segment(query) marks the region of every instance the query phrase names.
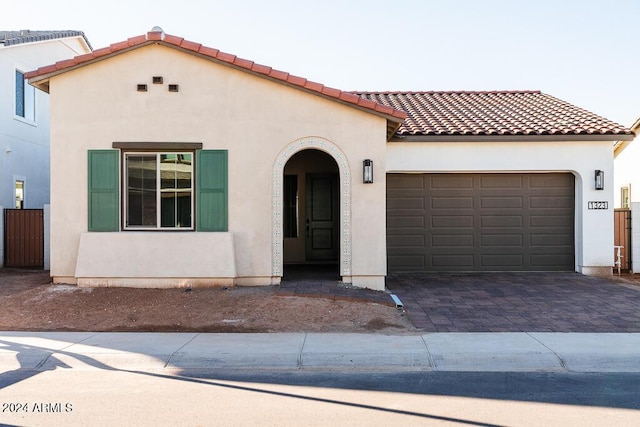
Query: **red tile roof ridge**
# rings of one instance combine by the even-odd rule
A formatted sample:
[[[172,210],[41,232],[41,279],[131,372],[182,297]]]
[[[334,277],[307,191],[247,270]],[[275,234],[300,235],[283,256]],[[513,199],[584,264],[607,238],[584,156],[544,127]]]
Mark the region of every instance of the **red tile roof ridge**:
[[[26,73],[25,77],[29,79],[49,74],[61,73],[73,68],[85,65],[99,59],[141,46],[152,44],[162,44],[187,51],[263,77],[282,82],[288,85],[317,95],[361,108],[378,114],[382,114],[398,123],[402,122],[408,115],[403,110],[362,98],[358,94],[333,88],[263,65],[193,42],[180,37],[153,30],[143,35],[131,37],[124,41],[115,43],[87,54],[78,56],[70,60],[55,62],[55,71],[49,66],[40,67],[36,70]]]

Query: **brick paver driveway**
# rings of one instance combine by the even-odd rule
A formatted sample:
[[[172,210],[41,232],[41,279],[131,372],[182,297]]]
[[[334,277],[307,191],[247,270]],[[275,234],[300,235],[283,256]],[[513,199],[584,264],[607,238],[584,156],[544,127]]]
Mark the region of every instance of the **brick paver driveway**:
[[[405,273],[388,275],[387,288],[401,299],[414,327],[433,332],[640,332],[640,286],[613,280],[586,276],[575,273],[476,273],[454,274]]]

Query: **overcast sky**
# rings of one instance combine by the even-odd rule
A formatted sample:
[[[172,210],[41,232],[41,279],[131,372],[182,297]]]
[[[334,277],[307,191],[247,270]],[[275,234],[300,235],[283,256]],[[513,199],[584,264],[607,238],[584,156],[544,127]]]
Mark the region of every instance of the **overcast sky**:
[[[157,24],[168,33],[343,90],[400,91],[450,90],[540,90],[627,126],[640,117],[640,0],[206,0],[118,0],[102,1],[78,0],[44,0],[4,1],[0,8],[0,30],[82,30],[95,49],[145,33]]]

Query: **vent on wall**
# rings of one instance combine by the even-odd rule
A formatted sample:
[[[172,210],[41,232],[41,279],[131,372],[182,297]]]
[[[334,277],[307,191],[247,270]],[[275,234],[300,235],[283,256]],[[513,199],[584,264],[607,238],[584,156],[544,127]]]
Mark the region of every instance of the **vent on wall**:
[[[162,84],[163,82],[163,77],[161,76],[153,76],[152,80],[153,84]]]
[[[168,87],[169,92],[178,92],[179,90],[179,85],[177,84],[169,84]]]
[[[145,84],[138,84],[137,87],[137,91],[140,92],[147,92],[147,85]]]

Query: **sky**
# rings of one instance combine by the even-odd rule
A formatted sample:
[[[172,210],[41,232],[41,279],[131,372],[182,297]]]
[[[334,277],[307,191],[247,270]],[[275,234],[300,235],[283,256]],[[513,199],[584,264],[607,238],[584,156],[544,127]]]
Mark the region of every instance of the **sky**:
[[[631,126],[640,116],[640,20],[640,0],[221,0],[30,0],[24,2],[0,0],[0,30],[83,30],[95,50],[144,33],[159,25],[165,32],[342,90],[373,91],[538,90],[569,102],[626,126]]]

